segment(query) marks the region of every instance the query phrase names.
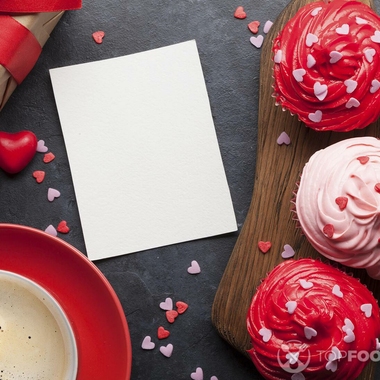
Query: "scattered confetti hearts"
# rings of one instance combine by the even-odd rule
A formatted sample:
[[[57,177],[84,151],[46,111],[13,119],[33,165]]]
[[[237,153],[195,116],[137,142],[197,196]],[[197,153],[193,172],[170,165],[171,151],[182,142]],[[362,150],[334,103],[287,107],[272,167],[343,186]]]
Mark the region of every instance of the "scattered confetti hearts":
[[[56,237],[57,236],[57,232],[55,228],[53,227],[55,226],[49,225],[45,230],[46,234],[47,232],[48,234]]]
[[[346,91],[347,93],[351,93],[356,89],[358,84],[357,81],[349,79],[348,79],[344,81],[344,85],[347,87]]]
[[[332,51],[332,53],[331,51],[329,55],[330,57],[330,63],[333,64],[338,62],[343,56],[340,52],[336,51]]]
[[[151,341],[151,337],[150,336],[146,336],[143,341],[141,347],[145,350],[151,350],[155,348],[155,343]]]
[[[44,156],[43,161],[45,163],[49,163],[55,159],[55,155],[51,152],[48,152],[50,153],[46,153]]]
[[[306,290],[311,288],[313,287],[313,283],[303,279],[299,279],[301,280],[299,281],[302,288]]]
[[[290,138],[286,132],[285,131],[281,133],[277,140],[277,144],[279,145],[286,144],[284,145],[289,145],[290,143]]]
[[[169,310],[167,311],[166,312],[166,318],[169,323],[174,323],[174,322],[178,315],[178,312],[175,310]]]
[[[262,253],[267,253],[271,247],[272,246],[270,241],[259,241],[258,243],[258,247]]]
[[[337,296],[341,298],[343,298],[343,294],[340,289],[340,286],[338,285],[334,285],[333,290],[332,288],[332,293]]]
[[[194,259],[191,263],[191,265],[187,270],[189,274],[199,274],[201,271],[200,267],[197,261],[195,260]]]
[[[190,377],[192,378],[190,379],[197,380],[203,380],[203,372],[202,368],[198,367],[197,367],[195,372],[191,373]]]
[[[259,334],[261,335],[264,342],[268,342],[270,339],[272,335],[272,331],[271,330],[264,327],[259,330]]]
[[[172,310],[173,308],[173,302],[171,298],[169,297],[165,299],[165,301],[160,303],[160,305],[159,305],[162,310]]]
[[[173,345],[171,344],[166,345],[168,346],[161,346],[160,348],[160,352],[166,357],[171,357],[173,350]]]
[[[331,224],[326,224],[323,229],[323,233],[329,238],[332,238],[334,234],[334,226]]]
[[[158,339],[164,339],[170,336],[170,332],[163,327],[161,326],[159,326],[157,331],[157,335]]]
[[[45,173],[46,172],[42,171],[36,170],[38,171],[34,171],[32,175],[33,175],[33,176],[36,180],[37,183],[42,183],[45,177]]]
[[[57,229],[58,232],[66,234],[67,233],[71,230],[70,229],[67,225],[67,222],[63,220],[58,224]]]
[[[105,37],[105,32],[103,31],[97,31],[93,33],[92,36],[94,40],[97,44],[101,44],[103,41],[104,35]]]
[[[309,47],[311,47],[313,44],[318,42],[319,40],[317,36],[311,33],[308,33],[306,37],[306,45]]]
[[[271,28],[273,24],[273,22],[269,20],[268,19],[264,25],[263,31],[267,34]]]
[[[293,257],[295,255],[295,251],[294,250],[290,245],[286,244],[284,246],[284,250],[281,254],[282,258],[286,259],[289,258]]]
[[[372,304],[368,304],[370,303],[361,305],[360,310],[364,312],[366,317],[368,318],[371,317],[372,313]]]
[[[251,44],[257,48],[261,48],[261,47],[263,43],[264,37],[261,35],[256,36],[258,37],[252,36],[250,39]]]
[[[346,207],[348,202],[348,198],[346,197],[337,197],[335,200],[335,202],[339,207],[339,208],[342,212]]]
[[[236,10],[235,9],[234,17],[240,19],[245,19],[247,16],[245,11],[244,10],[243,6],[238,6]]]
[[[260,22],[258,21],[253,21],[248,24],[248,26],[249,30],[253,33],[256,34],[258,33],[258,29],[260,25]]]
[[[314,85],[313,87],[315,96],[321,101],[325,99],[327,95],[328,91],[328,86],[317,81]]]
[[[285,304],[285,308],[286,307],[289,314],[293,314],[297,307],[297,302],[295,301],[289,301]]]
[[[37,139],[33,132],[27,131],[23,131],[15,133],[0,132],[0,168],[11,175],[19,172],[26,167],[35,155],[37,146]]]
[[[292,74],[295,79],[297,82],[301,82],[303,81],[303,77],[306,73],[306,70],[304,69],[296,69],[294,70],[293,70]]]
[[[366,49],[364,52],[365,57],[369,63],[372,63],[373,61],[373,57],[375,56],[376,52],[376,50],[372,48],[368,48],[370,49]]]
[[[350,109],[350,108],[354,107],[356,108],[360,106],[360,102],[355,98],[351,97],[347,102],[346,104],[346,108]]]
[[[319,110],[318,110],[314,113],[309,113],[308,116],[309,120],[310,120],[317,123],[321,121],[322,119],[322,112]]]
[[[54,199],[59,197],[61,195],[59,191],[55,189],[51,188],[49,188],[48,191],[48,196],[47,194],[48,199],[50,202],[54,201]]]
[[[37,149],[36,147],[37,152],[44,153],[48,151],[48,147],[45,146],[45,141],[43,140],[38,140],[37,145]]]
[[[340,27],[336,28],[336,30],[337,34],[342,35],[348,35],[349,33],[349,26],[348,24],[344,24]]]
[[[317,331],[314,329],[310,327],[306,326],[305,328],[304,326],[304,331],[305,337],[309,340],[314,337],[317,336]]]
[[[184,303],[186,302],[181,301],[177,301],[176,304],[178,314],[183,314],[188,308],[188,304]]]

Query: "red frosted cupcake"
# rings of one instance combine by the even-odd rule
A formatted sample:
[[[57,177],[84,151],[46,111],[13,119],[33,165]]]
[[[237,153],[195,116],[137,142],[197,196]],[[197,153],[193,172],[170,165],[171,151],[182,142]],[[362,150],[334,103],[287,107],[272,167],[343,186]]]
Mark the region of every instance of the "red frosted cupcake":
[[[305,379],[344,380],[356,379],[370,359],[379,360],[378,339],[380,332],[380,318],[378,304],[370,291],[356,279],[331,266],[313,259],[287,260],[274,268],[259,286],[250,306],[247,317],[247,326],[252,344],[249,354],[260,373],[267,379],[282,379],[301,380]]]
[[[369,6],[357,1],[333,0],[329,2],[319,1],[304,6],[285,26],[274,41],[273,49],[274,55],[274,94],[277,104],[297,115],[308,127],[320,131],[332,130],[343,132],[366,127],[380,117],[380,18]]]

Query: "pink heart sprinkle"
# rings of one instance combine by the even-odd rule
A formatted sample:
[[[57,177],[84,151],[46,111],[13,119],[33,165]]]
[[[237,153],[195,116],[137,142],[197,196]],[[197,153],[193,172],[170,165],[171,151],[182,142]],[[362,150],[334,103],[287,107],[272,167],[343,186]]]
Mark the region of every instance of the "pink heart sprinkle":
[[[336,51],[332,51],[332,53],[331,51],[329,55],[330,57],[330,63],[333,64],[339,61],[343,56],[340,52]]]
[[[277,51],[274,56],[274,62],[279,64],[280,62],[281,64],[282,56],[282,50],[277,50]]]
[[[327,85],[323,84],[319,83],[321,82],[316,82],[313,87],[315,96],[321,101],[325,99],[327,95],[328,91],[328,89]]]
[[[37,143],[37,149],[36,147],[37,152],[44,153],[48,151],[48,147],[45,146],[45,144],[44,140],[39,140]]]
[[[55,226],[49,225],[45,230],[46,234],[47,232],[48,234],[56,237],[57,235],[57,230],[53,227]]]
[[[292,74],[295,79],[297,82],[301,82],[303,81],[303,77],[306,73],[306,70],[301,68],[302,69],[297,69],[293,70]]]
[[[325,367],[327,369],[325,370],[330,370],[331,372],[335,372],[337,369],[337,361],[328,361]]]
[[[261,35],[256,36],[258,37],[252,36],[250,39],[251,44],[257,48],[261,48],[261,47],[263,43],[264,37]]]
[[[305,378],[303,374],[301,373],[295,373],[291,376],[291,380],[305,380]]]
[[[376,52],[376,50],[372,48],[368,48],[370,49],[366,49],[364,52],[365,57],[369,63],[372,63],[373,61],[373,57],[375,56]]]
[[[219,379],[215,376],[213,376],[209,379],[212,380],[217,380]]]
[[[348,35],[349,33],[349,26],[348,24],[344,24],[340,27],[336,28],[336,30],[337,34],[342,35]]]
[[[264,25],[263,31],[267,34],[271,28],[273,24],[273,22],[269,20],[268,19]]]
[[[354,341],[355,341],[355,336],[354,332],[350,329],[346,329],[346,335],[343,339],[346,343],[350,343]]]
[[[359,25],[368,24],[368,21],[364,19],[357,16],[356,19],[355,18],[357,24]]]
[[[51,202],[56,198],[57,198],[61,195],[59,191],[55,189],[51,188],[48,189],[48,194],[47,196],[49,201]]]
[[[306,326],[305,328],[304,326],[304,331],[305,337],[309,340],[314,337],[317,336],[317,331],[314,329],[310,327]]]
[[[379,81],[375,79],[373,81],[372,79],[370,91],[372,93],[374,93],[379,90],[380,86],[380,81]]]
[[[354,326],[352,322],[349,318],[345,318],[344,321],[345,324],[344,325],[342,328],[342,329],[344,332],[348,329],[352,330],[352,331],[354,330]]]
[[[307,59],[307,67],[309,68],[313,67],[316,63],[316,61],[314,57],[310,54],[308,54]]]
[[[300,279],[299,282],[302,288],[306,290],[311,288],[313,287],[313,283],[304,279]]]
[[[165,302],[161,302],[159,305],[162,310],[166,310],[166,311],[174,309],[173,308],[173,302],[171,298],[169,297],[167,298],[166,298]]]
[[[270,339],[272,335],[272,331],[271,330],[264,327],[259,330],[259,334],[262,336],[262,340],[265,342],[268,342]]]
[[[166,345],[168,346],[161,346],[160,349],[159,349],[162,354],[166,357],[171,357],[173,350],[173,345],[171,344]]]
[[[281,133],[277,140],[277,144],[280,145],[284,144],[289,145],[290,143],[290,138],[286,132],[285,131]]]
[[[314,11],[311,12],[311,16],[315,17],[322,9],[322,7],[318,7],[312,10]]]
[[[346,92],[348,93],[352,93],[356,88],[358,84],[357,81],[349,79],[348,79],[344,81],[344,85],[347,87]]]
[[[297,302],[295,301],[289,301],[285,304],[285,308],[286,307],[289,314],[293,314],[295,311],[297,307]]]
[[[145,350],[150,350],[154,349],[155,345],[155,343],[151,341],[151,337],[150,336],[146,336],[143,341],[141,347]]]
[[[331,353],[328,356],[328,360],[332,362],[335,361],[336,361],[342,358],[342,354],[340,350],[335,346],[333,346],[332,349]]]
[[[191,263],[191,265],[187,270],[189,274],[199,274],[201,271],[200,267],[197,261],[193,260]]]
[[[284,246],[284,250],[281,254],[282,258],[286,259],[289,258],[293,257],[295,255],[295,251],[294,250],[290,245],[286,244]]]
[[[337,296],[341,298],[343,298],[343,294],[340,289],[340,286],[336,284],[336,286],[335,284],[332,290],[332,293]]]
[[[316,122],[317,123],[321,121],[322,117],[322,112],[319,110],[318,110],[314,113],[309,113],[308,117],[312,122]]]
[[[360,102],[355,98],[351,97],[347,102],[346,104],[346,108],[350,109],[350,108],[354,107],[356,108],[360,106]]]
[[[192,372],[190,376],[191,376],[191,379],[196,380],[203,380],[203,371],[201,367],[197,367],[195,372]]]
[[[362,304],[360,308],[360,310],[364,312],[366,317],[369,318],[371,317],[372,313],[372,304],[368,303],[369,304]]]
[[[318,42],[319,40],[317,36],[311,33],[308,33],[306,39],[306,46],[311,47],[313,44]]]
[[[376,30],[373,36],[371,36],[371,40],[376,43],[380,43],[380,31]]]

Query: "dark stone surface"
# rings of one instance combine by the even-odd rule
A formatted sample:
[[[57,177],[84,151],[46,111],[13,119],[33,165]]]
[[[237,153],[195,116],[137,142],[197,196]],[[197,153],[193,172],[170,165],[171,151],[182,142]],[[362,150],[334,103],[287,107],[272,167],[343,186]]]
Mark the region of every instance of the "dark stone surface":
[[[286,4],[286,0],[266,1],[252,0],[243,4],[224,0],[158,0],[84,0],[83,8],[79,11],[67,12],[53,32],[32,72],[16,90],[0,115],[0,131],[16,132],[25,129],[33,131],[57,157],[49,165],[42,162],[43,154],[37,153],[32,162],[21,173],[11,176],[0,171],[0,222],[22,224],[43,230],[50,224],[56,225],[65,219],[72,230],[67,235],[59,234],[61,238],[85,253],[85,248],[72,180],[48,71],[52,68],[125,55],[193,39],[197,41],[218,139],[240,232],[248,209],[254,182],[257,123],[258,82],[260,50],[251,45],[249,39],[252,35],[247,26],[250,21],[257,20],[261,21],[260,34],[266,20],[274,20]],[[248,380],[261,378],[251,363],[222,340],[211,324],[210,313],[214,296],[225,267],[239,232],[180,244],[95,262],[112,284],[121,301],[129,324],[133,349],[132,380],[188,379],[197,367],[202,367],[205,380],[217,375],[219,380],[233,379]],[[174,302],[181,300],[189,304],[189,309],[170,326],[158,304],[170,296]],[[155,351],[141,350],[141,342],[146,335],[151,335],[156,343]],[[170,330],[171,335],[167,340],[157,341],[156,330],[161,325]],[[47,187],[55,187],[63,194],[52,203],[47,200]],[[193,259],[199,262],[202,272],[195,276],[188,275],[187,269]],[[171,358],[165,358],[157,347],[171,343],[175,346]],[[238,5],[244,6],[248,16],[245,20],[234,19],[233,13]],[[38,185],[31,175],[34,170],[46,170],[46,180]],[[91,35],[96,30],[105,30],[104,42],[100,45],[94,42]],[[107,158],[107,151],[99,153]]]

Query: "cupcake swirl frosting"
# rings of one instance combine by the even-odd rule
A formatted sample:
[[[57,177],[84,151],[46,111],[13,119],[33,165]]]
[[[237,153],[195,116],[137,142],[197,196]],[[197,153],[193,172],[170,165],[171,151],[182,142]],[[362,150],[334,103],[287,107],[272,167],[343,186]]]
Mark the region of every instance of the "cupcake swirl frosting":
[[[318,252],[331,259],[352,267],[366,268],[370,276],[380,280],[380,141],[373,137],[358,137],[341,141],[315,153],[304,167],[296,197],[296,213],[302,230],[310,242]]]
[[[367,363],[364,357],[357,358],[352,355],[348,359],[348,352],[367,352],[369,357],[375,355],[380,331],[380,320],[378,304],[368,289],[356,279],[334,268],[319,261],[308,259],[286,261],[276,267],[259,286],[250,306],[247,318],[247,327],[251,338],[252,346],[249,353],[256,367],[266,379],[329,379],[342,380],[355,379]]]
[[[276,102],[298,116],[308,126],[316,130],[325,130],[346,131],[363,128],[376,120],[380,114],[380,18],[370,7],[358,1],[334,0],[330,2],[319,1],[309,4],[299,10],[295,16],[287,23],[274,42],[274,91]]]

